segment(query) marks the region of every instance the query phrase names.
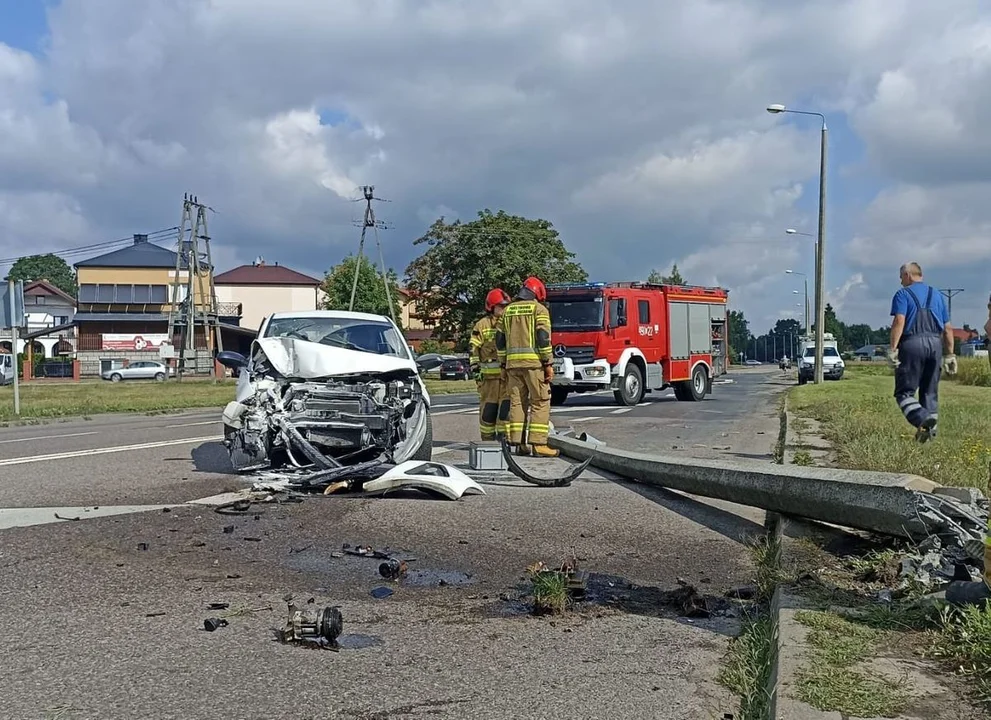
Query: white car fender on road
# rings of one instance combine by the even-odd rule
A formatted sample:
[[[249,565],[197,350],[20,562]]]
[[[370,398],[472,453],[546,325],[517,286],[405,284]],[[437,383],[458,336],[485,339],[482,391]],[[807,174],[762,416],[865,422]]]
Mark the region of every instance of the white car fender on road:
[[[383,493],[402,488],[414,488],[439,494],[451,500],[457,500],[466,494],[475,494],[484,495],[485,491],[481,486],[460,470],[452,466],[430,461],[406,461],[391,469],[379,478],[363,483],[363,490],[369,494]]]

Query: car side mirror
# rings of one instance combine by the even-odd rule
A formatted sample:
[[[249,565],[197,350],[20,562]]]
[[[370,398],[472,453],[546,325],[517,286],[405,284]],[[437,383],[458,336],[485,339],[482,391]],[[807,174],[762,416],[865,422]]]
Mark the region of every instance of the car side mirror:
[[[217,354],[217,359],[223,366],[236,371],[247,367],[247,359],[239,353],[234,351],[222,351]]]

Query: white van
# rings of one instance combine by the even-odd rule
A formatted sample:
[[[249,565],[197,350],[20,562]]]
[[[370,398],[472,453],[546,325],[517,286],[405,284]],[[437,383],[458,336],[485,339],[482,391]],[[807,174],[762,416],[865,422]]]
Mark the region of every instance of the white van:
[[[15,365],[14,360],[14,356],[9,353],[0,353],[0,385],[12,384],[14,380]]]

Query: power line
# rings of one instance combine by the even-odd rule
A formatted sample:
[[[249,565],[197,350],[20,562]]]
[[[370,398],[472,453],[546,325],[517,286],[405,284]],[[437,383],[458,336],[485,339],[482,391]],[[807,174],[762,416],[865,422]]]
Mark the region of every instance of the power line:
[[[61,250],[52,251],[38,254],[50,254],[62,257],[69,257],[110,248],[114,246],[133,242],[133,236],[115,240],[78,246]],[[178,230],[178,227],[173,227],[152,232],[147,234],[148,239],[160,240]],[[0,258],[0,264],[12,264],[25,257],[29,257],[29,255],[24,255],[7,258]]]

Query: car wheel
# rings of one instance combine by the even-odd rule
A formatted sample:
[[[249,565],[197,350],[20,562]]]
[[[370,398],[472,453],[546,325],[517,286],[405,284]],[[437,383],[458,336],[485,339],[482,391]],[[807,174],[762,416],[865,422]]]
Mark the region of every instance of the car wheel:
[[[625,372],[621,381],[620,388],[614,391],[614,397],[617,403],[627,406],[636,406],[642,399],[644,394],[642,373],[637,365],[632,362],[627,363]]]
[[[426,417],[426,424],[424,437],[421,445],[410,459],[417,461],[432,461],[432,446],[433,442],[432,423],[431,413],[428,411]]]
[[[122,380],[122,376],[117,373],[115,373],[111,375],[110,380],[113,382],[119,382]]]
[[[165,374],[160,372],[155,375],[154,379],[158,382],[163,382],[166,378]]]

